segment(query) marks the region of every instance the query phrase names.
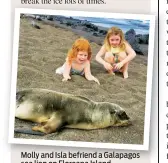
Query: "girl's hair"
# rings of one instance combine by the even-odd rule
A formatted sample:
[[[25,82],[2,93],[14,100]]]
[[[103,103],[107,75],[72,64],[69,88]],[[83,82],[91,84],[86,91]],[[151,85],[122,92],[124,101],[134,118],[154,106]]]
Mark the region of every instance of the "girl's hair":
[[[77,53],[80,51],[84,51],[88,52],[88,58],[86,59],[90,60],[91,59],[91,55],[92,55],[90,43],[88,42],[89,41],[83,38],[80,38],[76,40],[69,51],[68,50],[67,58],[69,63],[71,64],[73,60],[77,57]]]
[[[110,36],[115,35],[119,35],[121,40],[120,41],[119,47],[121,50],[125,50],[126,46],[125,48],[125,43],[123,43],[127,41],[125,40],[123,31],[119,28],[117,27],[113,27],[109,29],[107,33],[104,41],[105,47],[107,51],[110,51],[111,47],[109,40]]]

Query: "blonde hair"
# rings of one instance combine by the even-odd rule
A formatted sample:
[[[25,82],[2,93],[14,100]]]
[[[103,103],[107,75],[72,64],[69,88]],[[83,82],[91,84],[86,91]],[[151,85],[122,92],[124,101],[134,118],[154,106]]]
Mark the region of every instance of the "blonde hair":
[[[104,41],[105,49],[108,51],[110,51],[111,47],[109,40],[110,36],[115,35],[119,35],[121,40],[120,41],[119,47],[121,50],[125,50],[126,46],[125,48],[125,44],[126,40],[125,40],[123,31],[119,28],[117,27],[113,27],[109,29],[107,33]]]
[[[83,38],[80,38],[76,40],[73,44],[71,48],[68,52],[67,57],[68,62],[71,64],[73,60],[77,57],[77,53],[80,51],[84,51],[88,52],[88,58],[86,59],[90,60],[91,58],[92,53],[91,51],[91,47],[89,41]]]

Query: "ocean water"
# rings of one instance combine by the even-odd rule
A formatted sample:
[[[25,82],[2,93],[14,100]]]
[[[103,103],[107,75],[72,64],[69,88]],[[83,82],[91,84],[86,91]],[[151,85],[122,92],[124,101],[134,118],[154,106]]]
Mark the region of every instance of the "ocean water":
[[[123,30],[124,33],[129,30],[132,29],[134,29],[137,35],[138,34],[149,34],[149,26],[150,22],[149,20],[145,20],[129,19],[124,19],[108,18],[103,18],[87,17],[72,17],[80,20],[86,20],[98,26],[101,26],[106,28],[110,28],[114,26],[116,26]]]

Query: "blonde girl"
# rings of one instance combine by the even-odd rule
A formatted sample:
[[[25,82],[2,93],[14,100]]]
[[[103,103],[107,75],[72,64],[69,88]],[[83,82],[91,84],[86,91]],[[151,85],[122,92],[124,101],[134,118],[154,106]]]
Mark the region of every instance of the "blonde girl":
[[[98,62],[103,65],[108,72],[114,74],[114,72],[118,71],[123,73],[123,77],[126,78],[128,78],[128,65],[129,63],[136,55],[135,51],[132,48],[125,39],[123,31],[117,27],[111,27],[113,28],[109,29],[104,41],[104,45],[103,45],[98,53],[97,52],[96,58],[97,62]],[[101,58],[104,56],[104,59]]]
[[[82,38],[80,38],[76,40],[69,51],[67,55],[66,62],[60,67],[56,69],[56,74],[62,74],[63,76],[63,80],[61,81],[69,81],[67,80],[71,79],[71,75],[78,75],[85,76],[86,79],[90,81],[94,81],[99,84],[100,84],[97,78],[96,78],[91,74],[90,65],[91,55],[92,55],[90,43],[86,39]]]

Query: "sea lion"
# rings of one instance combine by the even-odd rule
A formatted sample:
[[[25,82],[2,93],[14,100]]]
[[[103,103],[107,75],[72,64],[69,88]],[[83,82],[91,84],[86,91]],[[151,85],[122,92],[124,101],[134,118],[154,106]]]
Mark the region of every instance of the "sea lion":
[[[21,119],[39,123],[39,125],[33,127],[32,130],[35,131],[35,134],[42,133],[49,134],[57,131],[61,128],[65,127],[70,128],[83,129],[87,130],[105,128],[111,126],[126,126],[130,124],[130,118],[122,108],[118,105],[113,103],[105,102],[95,102],[91,100],[84,97],[75,95],[62,93],[45,89],[32,88],[34,89],[26,89],[16,92],[16,106],[15,117]],[[30,134],[32,133],[27,133]]]

